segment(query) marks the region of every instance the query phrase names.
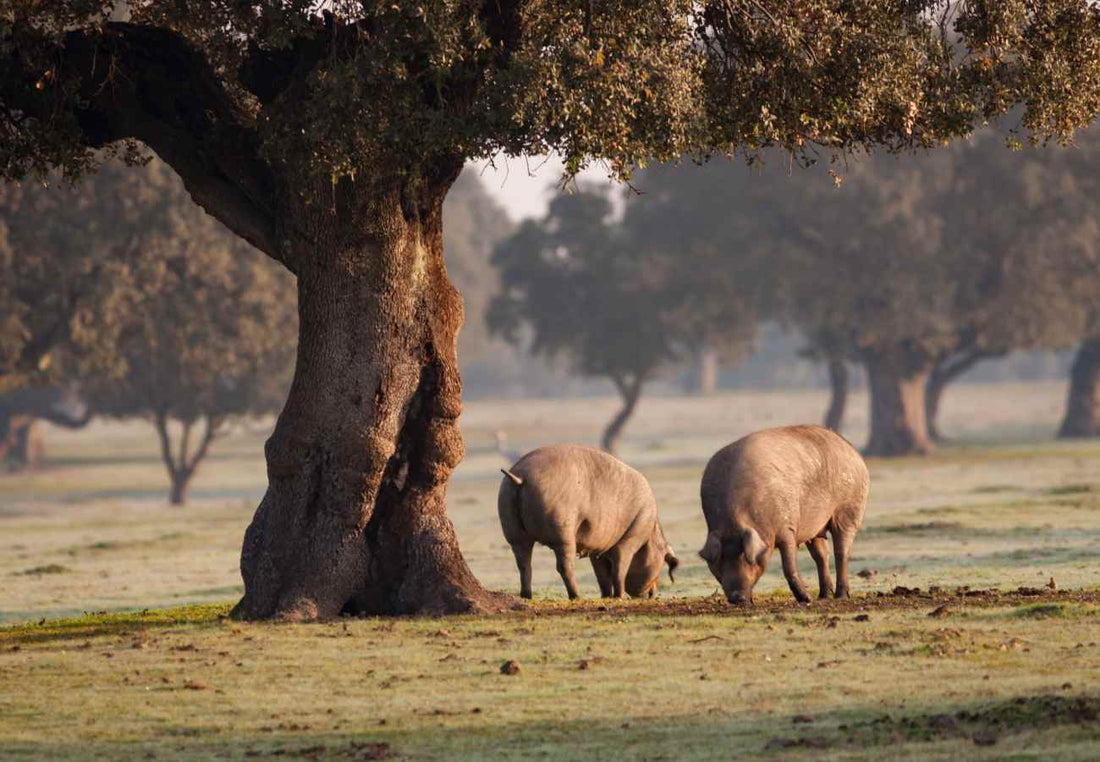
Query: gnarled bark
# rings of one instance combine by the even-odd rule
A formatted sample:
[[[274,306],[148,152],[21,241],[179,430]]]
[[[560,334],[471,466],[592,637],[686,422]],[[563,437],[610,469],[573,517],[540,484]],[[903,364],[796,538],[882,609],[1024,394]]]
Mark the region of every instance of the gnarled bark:
[[[442,250],[442,200],[461,165],[457,162],[445,178],[432,183],[375,187],[343,180],[337,189],[339,212],[327,217],[324,209],[299,208],[302,225],[318,231],[314,250],[297,253],[300,325],[297,365],[289,399],[266,446],[269,487],[247,531],[240,561],[246,592],[233,614],[242,618],[324,619],[345,612],[376,614],[432,614],[499,609],[511,599],[486,592],[467,568],[446,510],[446,483],[465,451],[457,423],[461,408],[461,388],[455,346],[463,316],[462,301],[447,277]]]
[[[617,454],[622,431],[626,423],[633,414],[640,396],[645,377],[641,374],[632,374],[628,376],[613,376],[612,379],[623,401],[623,406],[606,427],[602,437],[602,448],[609,453],[615,455]]]
[[[930,369],[930,362],[919,353],[911,353],[898,349],[883,351],[867,351],[864,357],[870,397],[870,438],[865,450],[866,455],[887,457],[930,454],[935,449],[926,429],[925,386]]]
[[[1077,352],[1071,368],[1070,380],[1065,413],[1058,435],[1059,438],[1090,438],[1100,435],[1100,336],[1082,342]]]
[[[827,366],[830,388],[830,401],[824,420],[824,426],[833,431],[839,432],[842,425],[850,386],[850,373],[846,362],[838,357],[832,356],[827,359]]]

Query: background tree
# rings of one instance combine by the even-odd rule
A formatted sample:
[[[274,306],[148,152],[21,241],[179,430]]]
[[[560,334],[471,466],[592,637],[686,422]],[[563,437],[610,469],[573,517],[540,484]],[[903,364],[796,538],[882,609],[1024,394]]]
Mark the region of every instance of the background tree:
[[[145,229],[134,232],[130,245],[139,251],[125,278],[125,306],[117,321],[117,367],[83,378],[84,395],[97,413],[121,418],[142,417],[154,425],[171,484],[168,502],[177,506],[186,503],[190,481],[216,438],[233,419],[277,413],[285,399],[294,363],[296,315],[290,274],[229,233],[218,223],[188,201],[182,185],[162,163],[149,168],[159,181],[156,207],[163,213]],[[178,440],[173,443],[170,422],[177,422]]]
[[[500,270],[501,293],[491,301],[487,318],[491,330],[517,345],[527,345],[532,355],[568,356],[577,372],[587,376],[609,378],[622,399],[622,407],[605,428],[601,443],[605,450],[616,453],[625,424],[634,413],[645,384],[654,379],[662,367],[725,335],[713,326],[694,287],[709,272],[700,252],[677,252],[682,258],[652,255],[654,250],[641,244],[627,225],[613,223],[611,201],[597,192],[582,190],[554,198],[544,219],[526,222],[499,246],[492,261]],[[751,336],[752,327],[737,326]]]
[[[46,383],[58,376],[57,362],[67,354],[69,365],[90,359],[107,364],[114,340],[112,326],[120,292],[118,284],[127,264],[119,253],[126,240],[126,231],[141,227],[146,208],[140,172],[111,163],[93,181],[76,187],[58,183],[55,176],[44,182],[0,183],[0,393],[10,392],[32,383]]]
[[[543,220],[524,222],[515,234],[499,245],[492,259],[500,274],[501,292],[491,300],[486,317],[490,330],[516,345],[528,344],[527,351],[535,356],[567,355],[578,374],[611,379],[624,404],[605,429],[600,444],[611,453],[617,450],[622,428],[634,411],[645,383],[652,379],[662,364],[675,356],[674,337],[662,320],[661,307],[652,300],[662,292],[647,286],[641,260],[633,256],[629,243],[610,225],[611,203],[598,192],[582,190],[554,198]]]
[[[465,385],[481,387],[482,393],[499,390],[500,377],[510,371],[515,352],[507,343],[491,335],[486,319],[487,306],[499,287],[497,272],[489,263],[497,245],[514,232],[515,226],[504,208],[493,199],[486,190],[476,170],[468,168],[461,173],[448,195],[443,208],[444,235],[447,242],[445,257],[449,277],[463,295],[466,319],[459,334],[457,346]]]
[[[43,419],[60,426],[79,427],[89,422],[91,412],[71,382],[80,373],[109,368],[117,361],[115,351],[120,310],[129,263],[126,256],[134,231],[146,228],[155,212],[148,169],[133,169],[114,163],[105,165],[92,181],[71,187],[52,176],[46,182],[0,183],[0,451],[13,467],[33,465],[42,452],[37,423]]]
[[[463,307],[442,266],[442,201],[466,159],[558,150],[572,173],[596,157],[620,178],[640,163],[713,150],[729,153],[777,144],[809,162],[819,146],[836,153],[862,146],[929,147],[1018,102],[1027,102],[1026,128],[1063,137],[1093,117],[1100,104],[1100,53],[1093,44],[1100,19],[1087,0],[1011,4],[836,0],[698,3],[675,0],[522,3],[429,1],[415,5],[334,0],[316,17],[313,3],[134,0],[130,23],[106,23],[113,2],[20,3],[0,17],[0,174],[16,180],[58,166],[74,177],[92,168],[95,148],[134,149],[138,140],[175,168],[200,206],[297,275],[301,321],[295,381],[267,450],[270,484],[241,549],[245,591],[237,616],[311,618],[351,609],[376,613],[467,610],[502,605],[482,590],[463,561],[445,509],[446,481],[463,452],[457,421],[461,406],[455,344]]]

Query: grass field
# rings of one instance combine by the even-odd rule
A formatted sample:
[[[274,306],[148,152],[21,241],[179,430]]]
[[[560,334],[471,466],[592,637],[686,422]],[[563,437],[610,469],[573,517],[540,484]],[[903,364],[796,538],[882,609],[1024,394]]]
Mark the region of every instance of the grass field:
[[[567,603],[549,550],[535,553],[536,602],[529,609],[492,617],[402,620],[346,620],[316,625],[241,624],[223,619],[241,588],[236,565],[241,536],[265,485],[261,431],[241,431],[221,442],[196,480],[190,506],[170,509],[152,432],[138,425],[96,425],[81,434],[49,432],[50,467],[34,474],[0,477],[0,758],[263,758],[283,756],[323,759],[547,758],[716,759],[763,756],[769,759],[1096,759],[1100,732],[1100,442],[1049,442],[1063,397],[1060,384],[958,387],[944,402],[944,429],[954,442],[934,458],[871,462],[872,494],[865,527],[855,543],[853,601],[794,605],[775,563],[757,588],[761,605],[749,612],[728,609],[696,551],[706,534],[696,495],[702,468],[713,449],[757,427],[817,419],[825,399],[819,393],[749,394],[645,400],[629,432],[623,457],[646,473],[656,491],[666,532],[684,562],[676,583],[655,602]],[[466,557],[477,576],[491,588],[515,591],[519,580],[495,515],[500,459],[491,445],[493,432],[503,428],[519,451],[547,441],[592,441],[615,405],[613,399],[471,403],[462,419],[468,454],[450,489],[450,508]],[[848,434],[859,444],[864,402],[855,399]],[[590,568],[580,565],[582,591],[598,594]],[[515,676],[500,673],[506,660],[519,662]],[[804,552],[803,573],[810,581],[813,566]]]

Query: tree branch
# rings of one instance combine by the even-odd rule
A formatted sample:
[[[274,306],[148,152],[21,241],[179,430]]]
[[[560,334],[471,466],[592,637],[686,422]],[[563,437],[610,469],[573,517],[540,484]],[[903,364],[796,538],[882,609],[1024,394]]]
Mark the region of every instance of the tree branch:
[[[252,119],[233,100],[204,56],[175,31],[126,23],[110,23],[99,31],[90,29],[70,31],[54,52],[54,69],[46,79],[41,72],[23,71],[25,81],[13,84],[9,78],[0,83],[0,100],[46,125],[69,116],[75,118],[83,145],[97,149],[124,139],[137,139],[151,148],[179,174],[195,202],[244,239],[293,270],[280,243],[278,212],[268,205],[275,192],[275,177],[260,155],[260,143]],[[13,53],[9,64],[21,65],[19,53]],[[76,87],[75,98],[64,95],[68,87]]]
[[[94,415],[91,406],[85,404],[83,413],[79,416],[75,416],[54,407],[50,407],[40,411],[36,417],[46,421],[54,425],[60,426],[65,428],[76,429],[82,428],[90,422]]]
[[[205,429],[204,434],[199,446],[191,460],[186,466],[189,475],[193,473],[199,464],[206,456],[210,446],[217,435],[217,431],[221,424],[221,420],[208,416],[205,419]]]
[[[160,443],[162,458],[169,471],[174,480],[178,472],[177,464],[174,462],[171,445],[167,429],[167,420],[166,415],[159,411],[154,414],[154,426],[157,431]]]

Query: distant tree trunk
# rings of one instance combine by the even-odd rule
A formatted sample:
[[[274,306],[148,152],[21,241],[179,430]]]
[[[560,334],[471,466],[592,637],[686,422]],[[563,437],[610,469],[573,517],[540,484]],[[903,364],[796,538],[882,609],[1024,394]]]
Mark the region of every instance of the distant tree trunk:
[[[844,360],[837,357],[830,357],[827,361],[827,366],[830,388],[830,400],[824,421],[824,427],[834,431],[839,432],[842,426],[850,384],[850,372],[847,364]]]
[[[0,425],[0,463],[5,464],[8,471],[20,471],[33,468],[39,464],[44,451],[38,421],[35,417],[28,415],[8,415]]]
[[[604,450],[612,454],[617,454],[622,430],[634,411],[638,402],[644,382],[644,377],[641,373],[627,377],[616,376],[612,378],[619,392],[623,402],[623,406],[606,427],[602,439],[602,446]]]
[[[1100,336],[1082,342],[1077,352],[1071,368],[1069,388],[1065,414],[1058,434],[1058,438],[1090,438],[1100,435]]]
[[[44,458],[45,450],[41,434],[41,422],[45,421],[60,427],[76,429],[86,426],[92,418],[92,411],[87,405],[79,415],[66,408],[72,401],[66,397],[72,391],[57,387],[25,387],[10,392],[0,399],[0,463],[6,462],[9,469],[14,471],[38,467]]]
[[[870,438],[865,450],[866,455],[886,457],[930,454],[935,449],[926,429],[927,419],[925,411],[925,386],[930,370],[929,363],[912,354],[899,350],[867,352],[864,359],[867,375],[870,398]]]
[[[719,364],[717,351],[705,343],[692,354],[692,364],[686,378],[685,390],[689,393],[703,395],[712,395],[717,389],[717,384]]]
[[[174,506],[181,506],[187,503],[190,483],[198,467],[208,453],[211,444],[216,436],[219,422],[206,417],[203,438],[194,452],[190,452],[190,439],[194,421],[182,421],[182,432],[177,452],[173,453],[168,427],[167,413],[161,412],[154,416],[154,423],[160,442],[162,459],[170,476],[169,503]]]
[[[442,201],[463,162],[444,162],[434,177],[343,179],[334,187],[327,179],[301,193],[303,200],[290,208],[286,227],[310,234],[288,239],[298,279],[300,321],[297,364],[288,400],[265,447],[270,485],[245,535],[240,563],[246,592],[232,614],[238,618],[325,619],[344,612],[383,615],[493,611],[511,605],[512,598],[484,590],[465,563],[445,507],[448,479],[465,452],[457,421],[463,407],[455,340],[463,319],[462,300],[448,278],[443,258]]]
[[[15,445],[9,456],[12,467],[18,469],[33,469],[39,466],[44,456],[44,446],[41,438],[40,421],[35,418],[28,418],[25,424],[16,433]]]
[[[946,386],[971,369],[980,361],[999,356],[1005,353],[971,350],[958,354],[946,356],[937,361],[930,372],[925,390],[926,427],[930,438],[936,442],[944,441],[938,427],[937,418],[943,393]]]

